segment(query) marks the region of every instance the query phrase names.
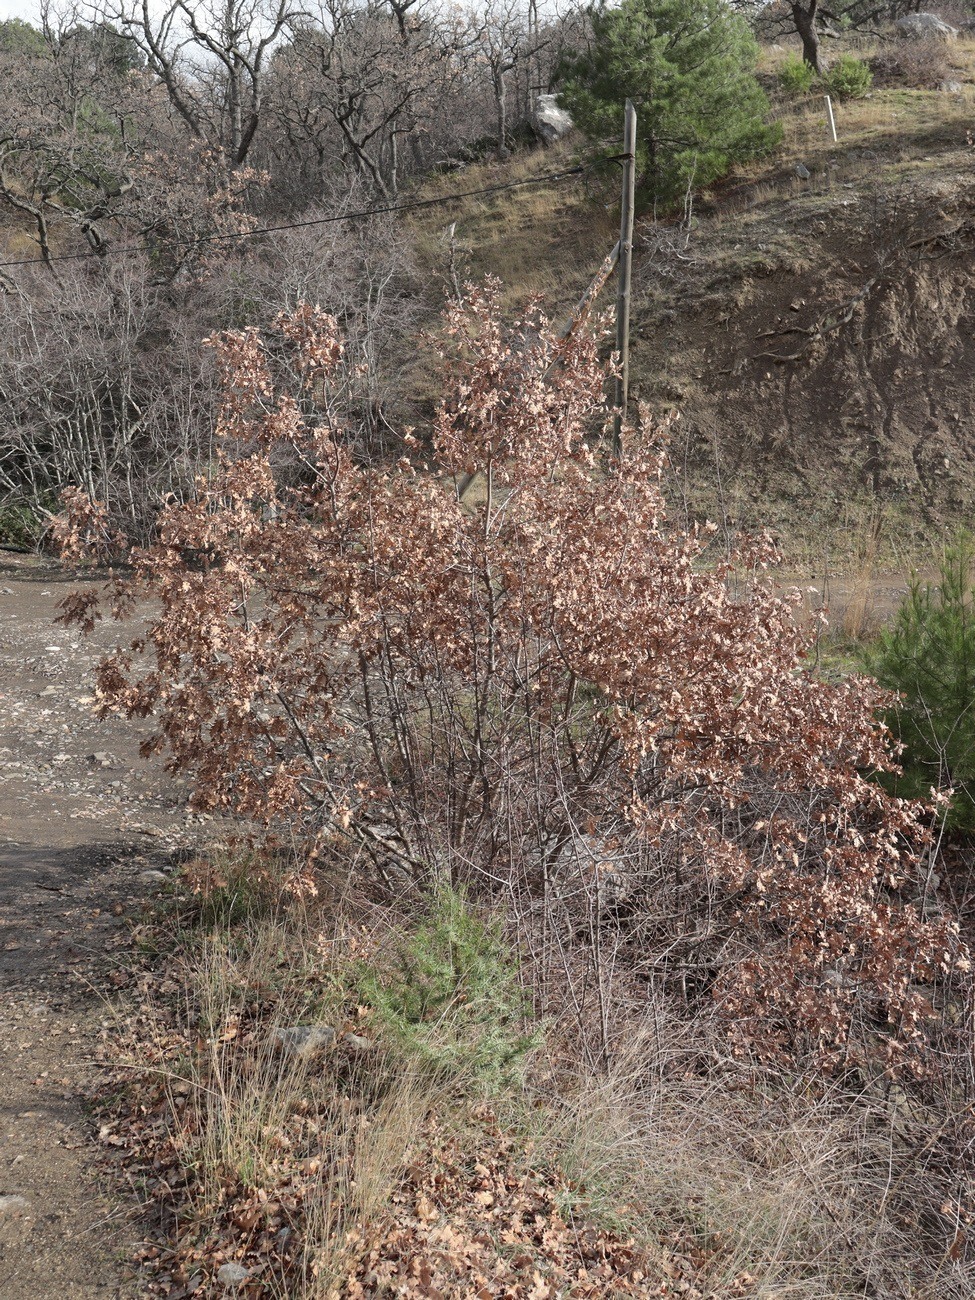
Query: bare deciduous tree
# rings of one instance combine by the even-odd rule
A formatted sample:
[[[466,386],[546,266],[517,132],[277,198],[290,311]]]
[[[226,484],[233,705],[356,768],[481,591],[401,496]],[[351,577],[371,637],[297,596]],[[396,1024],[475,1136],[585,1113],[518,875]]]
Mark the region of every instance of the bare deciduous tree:
[[[470,45],[487,72],[494,105],[499,157],[505,158],[509,151],[509,96],[511,75],[529,66],[529,62],[551,41],[551,32],[540,33],[533,21],[533,8],[520,0],[489,0],[484,6],[471,12],[469,20]]]
[[[51,264],[51,223],[73,226],[96,253],[104,246],[103,223],[112,218],[132,184],[129,168],[132,153],[127,127],[134,100],[129,66],[120,54],[119,36],[103,28],[82,26],[75,11],[56,12],[47,8],[36,45],[29,50],[0,50],[0,69],[5,93],[0,112],[0,200],[31,219],[43,260]]]
[[[442,107],[461,70],[462,35],[455,20],[416,2],[392,10],[386,0],[322,0],[315,15],[295,24],[291,41],[276,57],[277,91],[274,111],[286,134],[301,147],[313,149],[323,163],[329,148],[349,172],[368,178],[377,195],[385,199],[396,195],[400,184],[402,140],[415,142]]]
[[[171,0],[161,10],[147,0],[108,0],[103,12],[139,48],[151,72],[160,79],[173,106],[194,137],[223,152],[230,170],[245,164],[258,129],[263,109],[268,63],[287,25],[298,11],[296,0]]]

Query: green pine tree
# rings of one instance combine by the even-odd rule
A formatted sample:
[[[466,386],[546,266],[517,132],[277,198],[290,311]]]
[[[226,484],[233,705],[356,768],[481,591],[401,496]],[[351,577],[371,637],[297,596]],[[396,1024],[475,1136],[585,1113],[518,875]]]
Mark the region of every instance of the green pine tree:
[[[780,138],[780,129],[766,122],[769,104],[753,73],[757,47],[745,21],[720,0],[627,0],[613,9],[602,3],[588,9],[592,35],[587,51],[565,58],[559,68],[560,101],[592,140],[619,142],[624,99],[631,98],[638,108],[638,165],[643,197],[672,204],[690,185],[697,188],[725,175],[733,164],[768,151]]]
[[[0,53],[19,57],[32,56],[44,56],[50,51],[42,33],[30,24],[18,18],[10,18],[0,22]]]
[[[463,893],[441,886],[432,894],[428,915],[401,947],[391,968],[363,970],[357,996],[373,1008],[393,1040],[441,1077],[463,1076],[492,1092],[518,1078],[530,1050],[537,1045],[537,1035],[524,1033],[523,1022],[525,1009],[514,956],[508,952],[500,927],[479,917]]]
[[[948,822],[955,830],[975,831],[975,613],[972,584],[975,542],[966,534],[946,550],[941,563],[939,584],[933,585],[915,579],[891,626],[884,631],[866,658],[867,667],[882,684],[901,693],[902,701],[887,720],[905,749],[901,760],[905,774],[893,785],[898,795],[927,798],[931,787],[953,786],[956,793]]]

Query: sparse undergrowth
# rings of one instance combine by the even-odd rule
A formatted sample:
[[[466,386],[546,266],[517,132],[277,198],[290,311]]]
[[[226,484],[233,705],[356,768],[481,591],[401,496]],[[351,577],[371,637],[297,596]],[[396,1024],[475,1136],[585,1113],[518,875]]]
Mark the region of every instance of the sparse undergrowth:
[[[550,1151],[533,1156],[531,1102],[510,1071],[489,1067],[487,1053],[497,1051],[499,1067],[512,1057],[504,1008],[508,960],[497,928],[478,919],[460,896],[443,891],[429,899],[427,918],[406,935],[402,919],[362,898],[352,913],[292,903],[271,916],[263,908],[228,925],[216,896],[225,891],[226,869],[202,886],[199,862],[186,873],[164,964],[143,978],[141,1014],[119,1035],[114,1060],[123,1070],[103,1101],[101,1137],[117,1148],[161,1227],[161,1237],[141,1253],[149,1295],[219,1294],[229,1265],[237,1265],[243,1293],[253,1296],[497,1296],[526,1297],[644,1295],[654,1261],[627,1234],[586,1218],[571,1183]],[[476,995],[481,975],[498,975],[499,1013],[492,1024]],[[405,995],[404,960],[424,969],[420,986],[435,991],[425,1007]],[[288,1037],[304,1028],[318,1030],[315,1040]],[[436,1027],[436,1045],[419,1028]]]
[[[859,1093],[728,1062],[705,1018],[690,1021],[658,995],[631,1011],[608,1061],[591,1063],[571,1029],[575,1016],[554,1005],[526,1077],[485,1090],[483,1072],[457,1070],[458,1046],[484,1042],[479,1019],[465,1014],[463,1002],[435,1014],[452,1069],[431,1072],[428,1044],[399,1030],[383,1008],[356,1001],[364,986],[395,987],[404,941],[440,988],[455,978],[455,962],[437,938],[462,915],[480,959],[504,971],[518,956],[503,918],[478,918],[456,894],[394,906],[346,879],[336,894],[323,874],[317,899],[281,894],[276,907],[238,911],[232,924],[217,899],[229,874],[226,859],[209,882],[201,884],[201,861],[187,869],[168,917],[153,924],[160,960],[140,978],[137,1013],[119,1025],[108,1052],[113,1069],[100,1104],[101,1137],[119,1161],[118,1172],[140,1191],[150,1226],[140,1257],[146,1295],[180,1297],[234,1294],[314,1300],[384,1296],[540,1300],[562,1297],[788,1297],[822,1300],[865,1295],[969,1297],[973,1278],[966,1264],[967,1209],[952,1187],[945,1137],[957,1123],[943,1108],[879,1088]],[[334,1040],[285,1050],[281,1030],[329,1025]]]

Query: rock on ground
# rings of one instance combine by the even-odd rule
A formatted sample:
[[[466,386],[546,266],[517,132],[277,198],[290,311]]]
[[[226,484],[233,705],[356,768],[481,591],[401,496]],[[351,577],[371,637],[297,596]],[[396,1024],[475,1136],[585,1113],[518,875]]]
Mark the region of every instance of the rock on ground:
[[[280,1047],[284,1055],[296,1057],[300,1059],[309,1059],[329,1048],[336,1039],[336,1031],[330,1025],[302,1025],[290,1027],[274,1027],[271,1032],[272,1043]]]
[[[238,1286],[250,1277],[250,1273],[247,1268],[235,1262],[223,1264],[217,1273],[217,1281],[225,1287]]]
[[[946,23],[935,14],[927,12],[908,14],[896,21],[895,26],[900,35],[908,39],[951,41],[957,37],[958,30]]]
[[[532,128],[545,145],[552,145],[565,137],[573,128],[574,124],[571,116],[557,104],[557,96],[550,94],[543,94],[538,97],[536,108],[532,118]]]

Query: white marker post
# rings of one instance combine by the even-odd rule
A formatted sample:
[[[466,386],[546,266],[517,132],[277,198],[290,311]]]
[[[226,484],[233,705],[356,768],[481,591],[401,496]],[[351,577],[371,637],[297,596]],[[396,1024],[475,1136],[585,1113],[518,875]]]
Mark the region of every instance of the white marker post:
[[[830,95],[824,96],[827,110],[828,120],[833,142],[836,143],[838,139],[833,109]]]

